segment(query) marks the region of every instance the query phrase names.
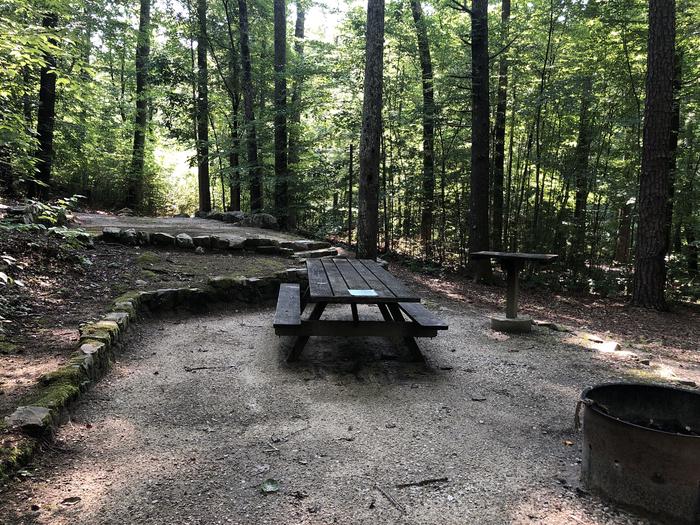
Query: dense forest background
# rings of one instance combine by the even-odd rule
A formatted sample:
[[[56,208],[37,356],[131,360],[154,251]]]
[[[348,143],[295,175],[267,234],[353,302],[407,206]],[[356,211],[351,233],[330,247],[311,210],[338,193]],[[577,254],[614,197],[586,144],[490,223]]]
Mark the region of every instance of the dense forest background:
[[[226,208],[270,212],[286,227],[347,241],[356,221],[367,11],[363,2],[346,3],[270,0],[143,0],[136,2],[97,0],[5,0],[0,3],[0,187],[8,199],[82,194],[91,208],[131,208],[140,213],[167,214]],[[559,271],[544,275],[550,286],[603,294],[628,293],[637,236],[649,34],[648,3],[640,0],[504,0],[488,2],[488,40],[483,51],[488,53],[489,177],[487,191],[490,248],[505,250],[560,254]],[[472,8],[453,0],[388,0],[385,6],[382,127],[379,154],[379,250],[404,255],[429,265],[458,268],[468,267],[472,181],[470,155],[476,132],[472,125],[474,28]],[[676,297],[697,299],[700,222],[700,2],[676,1],[672,131],[668,218],[668,290]]]

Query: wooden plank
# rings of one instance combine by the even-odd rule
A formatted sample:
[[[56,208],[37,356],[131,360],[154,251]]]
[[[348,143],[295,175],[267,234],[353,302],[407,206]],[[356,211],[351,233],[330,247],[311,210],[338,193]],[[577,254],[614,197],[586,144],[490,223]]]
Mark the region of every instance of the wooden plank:
[[[333,292],[326,273],[322,265],[320,260],[316,259],[311,260],[307,260],[306,266],[308,274],[310,295],[312,298],[333,296]]]
[[[398,279],[383,268],[377,263],[375,261],[363,259],[359,261],[392,292],[399,302],[419,302],[420,298]]]
[[[285,326],[299,326],[301,322],[300,295],[300,288],[299,284],[283,283],[280,287],[275,315],[273,325],[275,328]]]
[[[337,268],[346,283],[348,289],[361,290],[373,289],[367,282],[355,269],[346,258],[335,258],[331,261]]]
[[[365,266],[360,261],[349,259],[347,261],[357,272],[368,285],[371,289],[375,290],[380,297],[387,297],[391,298],[395,296],[390,289]]]
[[[405,312],[412,321],[420,325],[420,326],[433,328],[437,330],[448,330],[448,325],[441,320],[419,303],[399,303],[400,308]]]
[[[530,253],[508,252],[480,251],[470,254],[470,258],[479,259],[492,258],[498,260],[516,260],[536,262],[544,264],[552,262],[558,258],[558,255],[554,254],[536,254]]]
[[[320,260],[326,272],[332,291],[332,295],[335,297],[350,297],[351,295],[348,290],[348,287],[340,272],[332,260]]]
[[[275,332],[279,335],[296,335],[305,341],[311,336],[372,337],[396,337],[400,338],[411,337],[437,337],[437,329],[422,327],[412,322],[394,322],[362,320],[358,322],[350,321],[326,320],[303,320],[300,326],[278,327]]]

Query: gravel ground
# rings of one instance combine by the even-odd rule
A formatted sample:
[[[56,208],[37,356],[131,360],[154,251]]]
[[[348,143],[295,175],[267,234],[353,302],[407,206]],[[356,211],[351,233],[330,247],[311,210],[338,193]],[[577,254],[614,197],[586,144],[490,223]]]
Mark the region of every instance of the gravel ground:
[[[272,308],[223,311],[196,317],[158,319],[135,327],[113,371],[84,397],[50,449],[19,480],[1,488],[0,522],[10,524],[301,524],[356,523],[458,524],[545,523],[621,524],[649,522],[620,511],[578,489],[581,434],[572,427],[576,400],[584,386],[629,376],[632,365],[566,342],[566,335],[539,327],[529,336],[508,337],[489,331],[485,312],[431,295],[428,302],[451,326],[435,339],[419,340],[428,362],[411,363],[405,351],[379,339],[311,339],[299,363],[289,366],[282,360],[287,341],[276,337],[271,327]],[[259,487],[267,477],[279,481],[279,492],[264,495]],[[442,480],[408,488],[396,485],[438,478]],[[329,309],[332,316],[350,315],[338,307]],[[360,314],[378,315],[367,307]]]

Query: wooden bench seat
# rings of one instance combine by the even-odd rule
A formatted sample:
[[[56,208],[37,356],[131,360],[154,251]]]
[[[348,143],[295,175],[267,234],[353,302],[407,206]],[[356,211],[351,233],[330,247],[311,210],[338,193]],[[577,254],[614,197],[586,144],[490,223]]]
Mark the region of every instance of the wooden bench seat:
[[[438,318],[421,304],[413,302],[411,303],[399,303],[399,307],[404,311],[411,320],[422,327],[429,328],[436,330],[447,330],[448,326],[446,323]]]
[[[273,325],[276,330],[279,328],[297,327],[301,325],[301,311],[300,288],[299,284],[291,283],[281,283],[279,291],[277,305]]]

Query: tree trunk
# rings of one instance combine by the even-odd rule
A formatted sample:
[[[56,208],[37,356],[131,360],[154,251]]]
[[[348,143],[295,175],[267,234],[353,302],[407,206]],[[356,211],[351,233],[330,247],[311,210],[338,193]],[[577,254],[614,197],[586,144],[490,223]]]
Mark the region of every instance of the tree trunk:
[[[433,256],[432,235],[435,179],[434,170],[434,133],[435,111],[433,77],[433,70],[426,25],[420,2],[420,0],[411,0],[411,7],[416,31],[422,78],[423,106],[422,110],[423,128],[423,165],[421,215],[421,240],[425,256],[429,259]]]
[[[470,185],[470,199],[469,252],[472,253],[489,249],[489,93],[488,19],[488,0],[472,0],[472,26],[471,31],[472,53],[472,107],[471,111],[472,121],[471,170]],[[491,267],[489,259],[471,260],[475,281],[487,280],[491,278]]]
[[[240,98],[239,65],[237,51],[231,42],[229,62],[230,78],[230,83],[232,92],[231,97],[231,146],[229,152],[229,156],[230,178],[229,182],[230,192],[230,209],[233,211],[240,211],[241,207],[240,151],[239,123],[238,118],[240,106]]]
[[[299,174],[298,166],[300,158],[299,152],[301,131],[300,127],[301,119],[301,97],[303,78],[304,40],[305,22],[305,9],[303,0],[297,0],[296,6],[297,14],[295,29],[294,52],[295,50],[297,68],[292,91],[290,117],[291,123],[288,140],[288,160],[291,167],[288,174],[288,190],[289,194],[288,205],[289,209],[287,227],[293,230],[296,226],[296,202]]]
[[[632,304],[662,310],[667,309],[664,292],[666,279],[665,257],[668,243],[667,216],[671,159],[670,142],[673,114],[673,98],[675,31],[675,0],[649,0],[649,32],[642,165],[639,195],[639,219]]]
[[[582,269],[584,265],[587,204],[589,189],[589,159],[592,137],[590,122],[590,110],[592,79],[589,75],[582,80],[582,88],[578,135],[574,161],[574,176],[576,191],[574,213],[574,233],[571,243],[571,248],[569,256],[569,262],[577,271]]]
[[[492,234],[494,250],[501,251],[503,235],[503,197],[505,150],[506,113],[508,79],[508,58],[507,51],[502,51],[499,63],[499,82],[498,87],[496,116],[494,128],[494,158],[493,181],[493,208],[492,213],[493,230]],[[511,4],[511,0],[502,0],[501,15],[501,45],[505,46],[508,39]]]
[[[252,71],[249,38],[249,26],[246,0],[238,0],[239,10],[240,49],[241,53],[243,77],[244,115],[246,130],[247,157],[250,181],[249,185],[250,189],[251,212],[256,213],[261,211],[263,207],[262,182],[262,168],[258,160],[258,149],[253,106],[254,102],[254,95],[252,83]]]
[[[672,248],[671,237],[671,233],[673,218],[677,161],[678,142],[680,127],[680,93],[682,85],[682,56],[680,52],[676,52],[674,56],[673,102],[671,127],[669,147],[670,148],[669,185],[669,192],[667,210],[667,251],[670,255]]]
[[[37,125],[37,138],[39,146],[36,155],[37,178],[40,184],[35,183],[30,185],[30,195],[38,197],[46,197],[48,193],[48,186],[51,181],[51,176],[54,153],[53,144],[55,121],[56,81],[56,59],[54,55],[45,52],[44,57],[45,64],[41,67]],[[42,25],[48,32],[52,32],[56,27],[58,22],[58,15],[54,13],[48,13],[42,20]],[[51,37],[52,42],[56,43],[55,38]]]
[[[288,183],[287,134],[287,116],[286,51],[286,0],[274,0],[274,92],[275,106],[274,129],[275,173],[275,211],[280,225],[284,230],[287,226],[288,206]]]
[[[197,83],[198,94],[197,99],[197,153],[199,197],[199,210],[205,212],[211,211],[211,202],[209,172],[209,118],[208,95],[208,75],[207,56],[208,44],[206,23],[207,19],[207,0],[197,0],[197,16],[198,24],[197,47],[197,64],[198,68]]]
[[[126,206],[134,210],[141,208],[143,197],[143,186],[145,155],[145,144],[148,122],[148,79],[150,44],[150,16],[151,0],[141,0],[140,7],[139,29],[136,52],[136,110],[134,118],[134,131],[132,157],[129,173],[126,200]]]
[[[364,95],[359,157],[360,169],[360,176],[358,202],[359,206],[358,225],[357,258],[377,259],[378,221],[378,202],[380,150],[380,140],[382,132],[382,101],[384,26],[384,0],[368,0],[365,57]]]

